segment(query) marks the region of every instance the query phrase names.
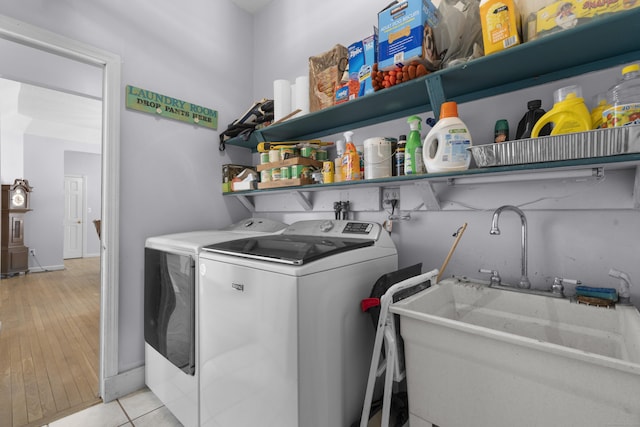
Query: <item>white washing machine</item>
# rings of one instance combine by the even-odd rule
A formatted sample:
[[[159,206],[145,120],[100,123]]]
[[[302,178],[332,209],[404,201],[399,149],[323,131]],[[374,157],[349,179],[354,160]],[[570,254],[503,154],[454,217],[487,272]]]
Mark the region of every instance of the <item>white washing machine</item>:
[[[365,392],[374,336],[370,317],[360,311],[360,301],[369,296],[372,287],[379,276],[397,270],[397,251],[388,233],[375,223],[339,220],[313,220],[293,223],[279,235],[255,237],[205,246],[200,255],[199,322],[207,328],[200,336],[200,422],[203,427],[344,427],[359,419]]]
[[[220,230],[199,231],[151,237],[146,240],[145,251],[144,301],[145,365],[145,381],[149,388],[186,427],[198,426],[199,400],[197,357],[199,326],[196,321],[198,308],[197,281],[198,253],[204,245],[251,236],[280,232],[285,228],[286,224],[268,219],[250,218]]]

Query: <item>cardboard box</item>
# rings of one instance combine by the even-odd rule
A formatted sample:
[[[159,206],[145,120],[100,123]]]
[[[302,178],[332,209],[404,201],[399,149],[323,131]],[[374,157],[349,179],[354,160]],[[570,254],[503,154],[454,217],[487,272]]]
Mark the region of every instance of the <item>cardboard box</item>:
[[[222,167],[222,189],[223,193],[231,192],[233,189],[232,185],[233,179],[240,175],[243,171],[247,169],[251,169],[256,170],[251,166],[240,165],[234,164],[223,164]]]
[[[398,66],[402,66],[414,61],[422,63],[430,69],[437,69],[438,59],[433,34],[433,30],[438,24],[440,18],[437,9],[430,0],[406,0],[396,2],[378,14],[378,69],[385,71],[390,70]]]
[[[375,30],[374,34],[360,41],[353,43],[348,47],[349,61],[349,78],[352,89],[349,92],[349,99],[360,97],[374,92],[371,78],[372,76],[373,65],[377,62],[377,35]]]
[[[521,43],[521,19],[515,0],[483,0],[480,4],[480,14],[485,55],[503,50]]]
[[[640,7],[640,2],[633,0],[560,0],[546,3],[542,8],[539,2],[526,2],[521,6],[524,21],[523,28],[525,40],[530,40],[575,27],[599,17],[621,12]]]

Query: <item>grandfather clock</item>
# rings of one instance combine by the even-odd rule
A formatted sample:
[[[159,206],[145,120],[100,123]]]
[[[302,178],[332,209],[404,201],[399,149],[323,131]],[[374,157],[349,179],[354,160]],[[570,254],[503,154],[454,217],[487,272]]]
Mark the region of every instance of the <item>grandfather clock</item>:
[[[24,244],[24,215],[31,210],[29,207],[29,193],[33,190],[26,179],[16,179],[12,185],[2,185],[1,206],[1,262],[0,274],[5,277],[28,271],[28,261],[29,249]]]

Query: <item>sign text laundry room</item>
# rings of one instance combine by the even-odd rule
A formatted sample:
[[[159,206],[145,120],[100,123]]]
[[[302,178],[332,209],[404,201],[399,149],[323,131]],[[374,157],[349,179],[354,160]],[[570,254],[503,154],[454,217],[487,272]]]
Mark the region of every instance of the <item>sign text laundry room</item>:
[[[126,90],[126,107],[132,109],[164,117],[214,129],[217,129],[218,114],[216,110],[201,106],[137,87],[133,86],[127,85]]]

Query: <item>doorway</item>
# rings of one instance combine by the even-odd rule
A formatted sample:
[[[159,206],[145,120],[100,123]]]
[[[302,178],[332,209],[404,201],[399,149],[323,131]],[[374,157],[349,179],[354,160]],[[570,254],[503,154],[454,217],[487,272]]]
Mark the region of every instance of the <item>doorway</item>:
[[[111,401],[117,394],[116,385],[112,380],[118,375],[118,335],[117,331],[118,319],[118,239],[119,225],[118,218],[120,98],[120,85],[121,61],[119,57],[113,54],[5,16],[0,15],[0,39],[7,41],[61,58],[71,59],[80,63],[90,64],[101,68],[103,73],[102,86],[103,123],[102,130],[102,186],[100,264],[100,326],[99,349],[99,395],[106,401]],[[0,175],[4,166],[0,165]]]

